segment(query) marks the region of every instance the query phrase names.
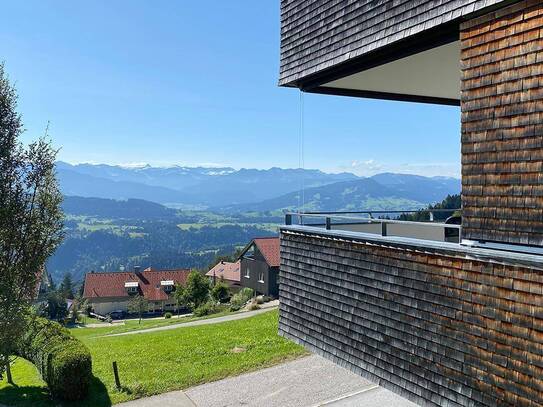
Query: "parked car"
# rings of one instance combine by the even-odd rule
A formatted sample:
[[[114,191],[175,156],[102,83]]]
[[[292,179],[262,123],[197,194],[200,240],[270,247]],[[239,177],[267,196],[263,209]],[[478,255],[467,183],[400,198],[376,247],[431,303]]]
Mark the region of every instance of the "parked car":
[[[126,315],[126,314],[124,311],[120,310],[115,310],[117,311],[113,311],[108,315],[112,318],[111,319],[117,320],[115,319],[124,319]]]

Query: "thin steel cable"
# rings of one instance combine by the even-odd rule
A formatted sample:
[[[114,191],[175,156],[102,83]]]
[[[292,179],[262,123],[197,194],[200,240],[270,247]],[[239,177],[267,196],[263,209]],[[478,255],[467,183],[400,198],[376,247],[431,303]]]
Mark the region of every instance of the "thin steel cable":
[[[305,150],[304,152],[305,143],[304,136],[305,138],[304,119],[304,94],[302,90],[300,90],[300,112],[299,135],[299,168],[301,168],[301,179],[300,181],[301,185],[300,192],[298,195],[298,202],[299,212],[303,212],[305,208]]]

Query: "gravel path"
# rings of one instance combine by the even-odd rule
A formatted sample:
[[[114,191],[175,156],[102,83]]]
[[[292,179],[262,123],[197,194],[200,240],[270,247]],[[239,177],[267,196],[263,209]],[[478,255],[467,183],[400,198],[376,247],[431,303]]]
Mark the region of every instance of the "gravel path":
[[[182,323],[159,327],[152,328],[107,335],[103,335],[108,337],[113,336],[119,336],[141,334],[152,332],[162,331],[185,328],[189,327],[213,324],[244,319],[267,312],[272,311],[278,307],[269,307],[261,310],[243,312],[235,314],[212,318]]]

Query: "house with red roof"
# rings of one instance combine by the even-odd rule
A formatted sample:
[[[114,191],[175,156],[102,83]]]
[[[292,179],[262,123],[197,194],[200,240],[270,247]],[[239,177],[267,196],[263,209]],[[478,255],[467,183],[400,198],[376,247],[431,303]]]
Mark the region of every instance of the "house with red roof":
[[[191,271],[187,269],[165,270],[158,270],[150,268],[140,271],[137,266],[133,272],[88,272],[85,277],[83,297],[98,315],[106,315],[114,311],[127,311],[129,303],[132,297],[139,294],[149,301],[149,312],[176,311],[176,303],[173,295],[176,284],[184,284]]]
[[[255,238],[244,248],[239,257],[240,263],[240,283],[242,287],[248,287],[253,289],[255,293],[274,297],[278,297],[279,291],[280,242],[278,237],[265,237],[263,238]]]
[[[210,279],[212,283],[221,280],[228,284],[232,288],[240,288],[240,260],[232,262],[221,261],[208,271],[206,274]]]

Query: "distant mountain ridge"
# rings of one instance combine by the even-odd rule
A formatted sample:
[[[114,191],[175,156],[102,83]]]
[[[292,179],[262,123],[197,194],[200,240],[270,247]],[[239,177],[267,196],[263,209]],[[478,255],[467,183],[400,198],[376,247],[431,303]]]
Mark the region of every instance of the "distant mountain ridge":
[[[405,180],[397,185],[391,182],[389,187],[379,182],[373,177],[335,183],[317,187],[305,189],[303,194],[299,191],[287,194],[257,203],[228,206],[220,209],[227,212],[266,211],[283,210],[328,211],[392,210],[415,210],[424,207],[428,204],[442,199],[448,195],[459,192],[459,181],[453,182],[445,182],[424,177],[404,175]],[[421,188],[410,189],[409,186],[420,182]],[[377,177],[377,179],[388,179],[388,177]]]
[[[57,170],[62,192],[66,195],[121,200],[138,199],[167,205],[199,209],[210,208],[225,211],[262,211],[297,208],[301,200],[300,185],[305,184],[306,210],[334,210],[393,209],[398,206],[417,208],[441,200],[449,194],[460,193],[460,180],[453,178],[384,173],[367,178],[359,177],[350,173],[330,174],[317,170],[271,168],[266,170],[248,169],[235,170],[229,167],[210,168],[206,167],[177,167],[161,168],[148,166],[128,167],[108,165],[81,164],[73,165],[58,161]]]
[[[211,207],[260,201],[298,190],[303,176],[305,184],[310,187],[323,185],[341,181],[357,179],[356,175],[348,173],[330,174],[317,170],[271,168],[267,170],[248,169],[235,170],[229,167],[212,168],[202,167],[175,167],[163,168],[147,166],[132,168],[102,164],[80,164],[74,165],[63,162],[57,162],[57,171],[62,191],[65,195],[119,199],[142,199],[163,204],[195,205],[201,207]]]

